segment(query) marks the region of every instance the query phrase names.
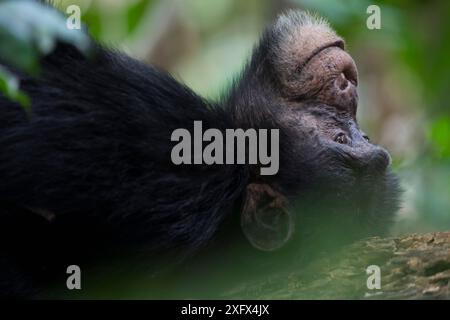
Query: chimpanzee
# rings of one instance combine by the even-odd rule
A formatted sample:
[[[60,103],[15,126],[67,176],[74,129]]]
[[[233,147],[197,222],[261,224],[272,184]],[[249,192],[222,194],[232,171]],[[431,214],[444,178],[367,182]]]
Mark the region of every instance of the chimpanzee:
[[[333,242],[339,234],[349,239],[383,233],[387,230],[399,204],[399,183],[389,169],[390,157],[386,150],[370,142],[357,125],[357,69],[342,40],[324,20],[304,12],[291,11],[280,16],[274,24],[266,29],[243,71],[220,101],[207,101],[164,72],[97,44],[93,58],[86,57],[69,44],[60,43],[52,53],[42,59],[42,73],[36,78],[6,66],[20,78],[21,89],[31,98],[31,115],[27,115],[20,106],[0,95],[0,295],[22,297],[32,296],[46,283],[48,275],[78,261],[107,260],[117,254],[136,251],[152,257],[171,252],[184,259],[204,250],[227,225],[240,226],[233,232],[245,236],[254,247],[266,251],[278,250],[287,243],[307,247],[315,233],[324,242]],[[171,161],[172,132],[180,127],[192,131],[193,121],[202,121],[203,129],[279,129],[279,172],[274,175],[260,175],[260,164],[188,164],[176,165]]]

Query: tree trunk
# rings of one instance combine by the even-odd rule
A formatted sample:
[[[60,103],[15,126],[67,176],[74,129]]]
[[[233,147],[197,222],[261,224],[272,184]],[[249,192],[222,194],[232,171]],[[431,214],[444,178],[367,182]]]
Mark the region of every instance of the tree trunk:
[[[279,299],[446,299],[450,298],[450,232],[440,232],[438,233],[415,234],[392,238],[371,238],[359,241],[325,257],[321,257],[306,268],[297,271],[273,275],[266,280],[245,284],[226,293],[223,298],[230,298],[238,296],[242,298]],[[366,272],[367,268],[374,265],[378,266],[380,271],[380,289],[368,289],[368,283],[374,283],[373,278],[376,274]]]

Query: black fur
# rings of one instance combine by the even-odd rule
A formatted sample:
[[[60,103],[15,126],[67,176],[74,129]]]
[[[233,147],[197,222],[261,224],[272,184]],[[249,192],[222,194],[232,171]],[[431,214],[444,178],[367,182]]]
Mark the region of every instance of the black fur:
[[[21,84],[32,100],[32,115],[28,119],[20,107],[0,96],[0,202],[16,208],[42,208],[56,214],[52,229],[61,228],[62,241],[77,242],[83,237],[94,236],[90,241],[81,241],[87,246],[76,250],[89,252],[92,245],[113,242],[139,245],[150,251],[173,249],[180,249],[184,252],[194,251],[209,241],[245,186],[248,174],[245,167],[231,166],[210,167],[199,165],[176,168],[170,161],[171,144],[170,137],[175,128],[191,128],[194,120],[203,120],[203,127],[233,128],[231,116],[215,105],[208,103],[166,74],[118,53],[99,48],[94,61],[89,61],[69,46],[60,45],[54,53],[43,61],[43,74],[37,80],[22,75]],[[29,233],[21,236],[31,239]],[[15,232],[21,232],[20,226]]]

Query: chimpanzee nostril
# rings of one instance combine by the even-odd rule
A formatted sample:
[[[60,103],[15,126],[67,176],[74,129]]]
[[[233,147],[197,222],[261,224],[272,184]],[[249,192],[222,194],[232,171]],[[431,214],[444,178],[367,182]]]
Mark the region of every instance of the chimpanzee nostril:
[[[358,82],[358,78],[357,71],[354,65],[352,64],[348,64],[350,65],[346,66],[342,72],[342,73],[346,80],[347,80],[355,86],[357,86]]]
[[[349,81],[348,81],[343,73],[342,73],[336,78],[335,83],[336,86],[339,90],[344,91],[349,85]]]

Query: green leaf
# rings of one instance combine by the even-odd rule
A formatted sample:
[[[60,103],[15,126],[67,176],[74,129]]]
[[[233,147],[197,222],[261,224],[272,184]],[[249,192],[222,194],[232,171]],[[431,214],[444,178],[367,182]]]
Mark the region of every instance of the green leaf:
[[[435,147],[435,149],[439,157],[450,158],[450,118],[446,117],[443,117],[438,119],[432,124],[430,132],[431,139]]]
[[[9,0],[0,2],[0,61],[6,65],[14,67],[33,75],[39,73],[39,58],[53,51],[58,41],[69,43],[75,46],[81,52],[87,55],[91,54],[91,42],[89,37],[84,30],[69,29],[66,23],[66,17],[60,12],[54,8],[36,1],[22,0]],[[29,111],[30,106],[30,102],[27,96],[19,90],[19,83],[18,79],[4,68],[0,69],[0,92],[4,93],[6,97],[16,102]]]
[[[0,90],[7,98],[20,104],[24,109],[28,113],[30,113],[30,101],[27,95],[21,91],[20,92],[19,85],[19,80],[13,74],[9,72],[5,69],[0,66]]]
[[[36,73],[38,69],[38,63],[39,57],[50,53],[54,48],[58,40],[64,42],[70,43],[77,47],[82,53],[89,54],[91,46],[89,37],[83,30],[69,29],[66,25],[66,18],[62,13],[51,7],[35,1],[21,0],[9,1],[0,2],[0,47],[0,58],[7,63],[30,73]]]

